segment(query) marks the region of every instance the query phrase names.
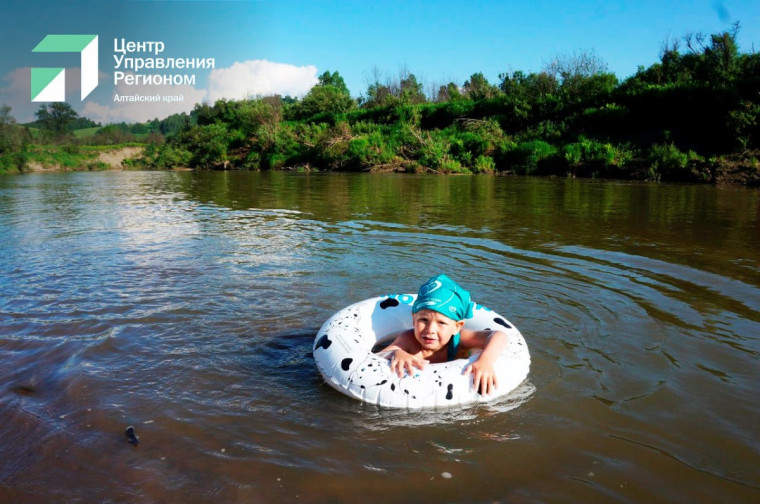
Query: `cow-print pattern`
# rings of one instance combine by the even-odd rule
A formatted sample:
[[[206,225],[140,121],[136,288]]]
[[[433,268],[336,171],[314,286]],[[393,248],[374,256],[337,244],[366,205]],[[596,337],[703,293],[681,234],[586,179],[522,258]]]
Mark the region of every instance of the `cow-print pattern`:
[[[466,327],[477,330],[486,330],[495,322],[509,337],[507,347],[497,363],[499,387],[496,393],[485,397],[473,389],[472,376],[462,374],[466,365],[477,358],[477,353],[468,360],[461,359],[445,363],[428,365],[423,369],[400,377],[390,371],[390,363],[388,359],[371,351],[378,341],[391,334],[409,327],[414,296],[406,294],[369,299],[345,308],[328,319],[317,334],[313,352],[317,366],[327,383],[346,395],[383,406],[415,408],[428,407],[440,407],[489,401],[506,394],[518,386],[528,375],[530,357],[522,335],[504,318],[487,308],[474,304],[474,318],[466,320]]]

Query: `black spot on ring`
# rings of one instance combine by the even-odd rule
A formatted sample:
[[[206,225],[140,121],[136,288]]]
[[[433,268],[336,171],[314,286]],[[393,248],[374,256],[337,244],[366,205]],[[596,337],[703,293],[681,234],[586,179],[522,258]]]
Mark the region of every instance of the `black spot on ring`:
[[[333,343],[329,339],[327,334],[325,334],[317,340],[314,350],[316,351],[318,348],[322,348],[325,350],[329,348],[329,346]]]
[[[453,384],[449,384],[447,388],[447,390],[446,399],[449,400],[453,399]]]
[[[388,298],[384,300],[379,305],[381,309],[386,309],[390,307],[395,307],[399,305],[399,301],[395,299],[391,298]]]
[[[348,371],[351,364],[353,360],[352,358],[346,358],[341,361],[341,367],[343,371]]]
[[[391,388],[392,391],[395,391],[395,384],[392,383],[390,388]]]
[[[508,329],[512,328],[511,327],[504,319],[497,317],[498,318],[494,318],[494,322]]]

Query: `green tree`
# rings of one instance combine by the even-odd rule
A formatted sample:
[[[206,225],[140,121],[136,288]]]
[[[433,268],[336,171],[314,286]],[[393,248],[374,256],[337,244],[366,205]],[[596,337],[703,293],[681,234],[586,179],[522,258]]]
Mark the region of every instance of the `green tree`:
[[[336,88],[345,94],[350,96],[350,92],[347,87],[343,78],[337,71],[331,73],[328,71],[326,71],[318,77],[318,86],[331,86]]]
[[[31,142],[31,136],[28,129],[17,124],[15,119],[11,114],[11,107],[3,104],[0,108],[0,173],[17,170],[21,170],[25,162],[22,152],[26,149],[27,144]]]
[[[192,155],[189,161],[193,166],[209,169],[208,168],[228,167],[228,149],[229,145],[233,139],[230,134],[227,127],[224,123],[216,123],[206,125],[194,126],[180,135],[180,143],[185,145]],[[172,146],[167,146],[168,150]]]
[[[612,91],[617,85],[617,77],[613,74],[608,72],[608,65],[593,52],[585,51],[569,55],[559,55],[545,68],[545,73],[554,77],[559,84],[559,91],[566,102],[583,102]]]
[[[419,104],[427,102],[423,89],[423,85],[417,81],[416,75],[409,73],[406,76],[402,77],[399,83],[399,93],[398,91],[399,101],[403,104]]]
[[[438,90],[435,100],[437,102],[442,102],[455,101],[461,99],[462,97],[460,90],[458,85],[453,82],[449,82],[449,83],[445,85],[441,85]]]
[[[382,84],[376,81],[375,83],[369,85],[367,92],[367,96],[362,98],[362,108],[370,108],[389,105],[393,101],[394,97],[390,86]]]
[[[18,125],[15,118],[11,114],[11,107],[5,104],[0,107],[0,155],[16,153],[22,151],[30,139],[29,134],[27,129]]]
[[[559,88],[559,84],[555,76],[544,71],[537,74],[533,73],[527,75],[521,71],[516,71],[512,73],[504,73],[499,75],[500,80],[499,89],[508,97],[515,99],[535,101],[536,100],[545,98],[556,93]]]
[[[350,93],[342,77],[336,72],[324,72],[319,78],[319,82],[313,87],[301,101],[293,107],[292,112],[296,118],[305,119],[321,113],[337,114],[349,112],[356,106],[355,101],[351,98]]]
[[[0,125],[15,125],[16,121],[14,117],[10,114],[12,108],[6,104],[3,104],[0,108]]]
[[[68,104],[64,102],[56,102],[49,105],[41,105],[40,109],[35,113],[38,123],[43,128],[47,130],[55,137],[60,137],[64,136],[68,133],[70,123],[79,117],[76,111]]]
[[[383,107],[387,106],[410,105],[425,103],[427,99],[423,91],[423,84],[419,82],[414,74],[409,72],[404,66],[399,71],[398,77],[394,79],[388,78],[385,84],[379,83],[379,72],[375,69],[375,82],[368,86],[367,95],[361,99],[363,108]]]
[[[489,99],[496,96],[499,92],[499,88],[493,85],[491,85],[481,72],[473,74],[464,84],[463,89],[463,94],[470,99],[475,100]]]
[[[739,28],[738,22],[734,27],[733,31],[716,34],[711,35],[711,45],[704,50],[705,61],[708,69],[708,77],[714,85],[721,87],[727,87],[736,78],[738,67],[738,59],[739,51],[736,42],[736,38]]]
[[[157,124],[157,128],[163,135],[168,135],[176,133],[184,128],[190,127],[191,123],[190,117],[184,112],[171,115],[160,121],[157,119],[153,120]]]
[[[198,125],[205,125],[212,124],[215,120],[216,116],[215,107],[210,106],[208,103],[197,103],[194,107],[190,114],[191,118],[191,122]]]
[[[745,150],[750,146],[753,139],[753,133],[758,130],[758,126],[760,126],[760,105],[747,100],[739,103],[737,108],[729,112],[727,124],[729,131],[736,140],[741,149]]]

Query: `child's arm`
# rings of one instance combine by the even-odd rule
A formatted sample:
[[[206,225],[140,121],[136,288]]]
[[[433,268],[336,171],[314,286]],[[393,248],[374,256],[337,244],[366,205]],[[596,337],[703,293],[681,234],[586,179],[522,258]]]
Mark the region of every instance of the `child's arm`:
[[[482,395],[487,395],[492,393],[498,385],[494,364],[499,357],[506,346],[508,339],[506,333],[497,330],[491,331],[480,331],[462,330],[460,333],[460,344],[466,348],[483,348],[482,352],[475,361],[467,365],[464,371],[465,375],[473,373],[474,385]]]
[[[387,347],[380,353],[390,360],[391,371],[397,373],[400,378],[403,378],[405,370],[411,376],[414,372],[414,368],[423,369],[428,362],[424,359],[410,354],[408,350],[412,348],[415,341],[413,332],[406,331],[400,335]]]

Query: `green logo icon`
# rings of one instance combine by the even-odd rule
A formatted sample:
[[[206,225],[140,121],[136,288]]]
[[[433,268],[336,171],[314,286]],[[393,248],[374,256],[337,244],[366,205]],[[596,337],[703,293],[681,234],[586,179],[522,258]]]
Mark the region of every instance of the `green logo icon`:
[[[56,52],[77,52],[81,54],[81,100],[85,99],[98,85],[98,35],[58,35],[48,34],[31,52],[51,53]],[[65,102],[65,68],[31,68],[31,101],[36,102]]]

